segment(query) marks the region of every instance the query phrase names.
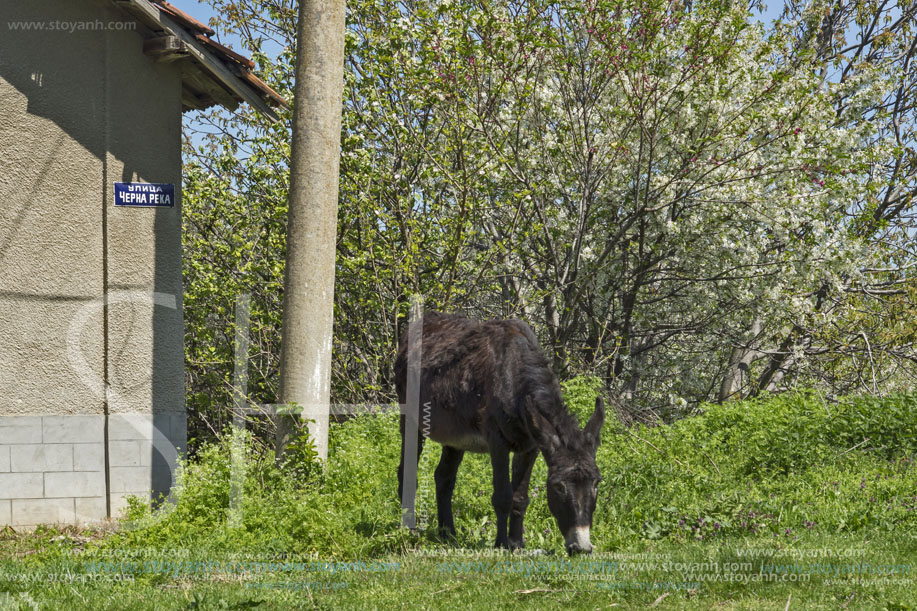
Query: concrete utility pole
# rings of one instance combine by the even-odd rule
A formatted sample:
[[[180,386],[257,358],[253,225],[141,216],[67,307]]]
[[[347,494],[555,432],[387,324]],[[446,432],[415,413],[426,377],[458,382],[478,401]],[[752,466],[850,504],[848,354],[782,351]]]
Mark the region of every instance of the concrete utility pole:
[[[286,264],[284,288],[280,375],[280,403],[298,403],[303,409],[302,418],[315,420],[308,427],[322,460],[326,459],[330,400],[330,374],[332,343],[333,310],[344,54],[345,0],[301,0],[297,36]],[[276,440],[277,458],[282,455],[297,424],[297,416],[278,415]]]

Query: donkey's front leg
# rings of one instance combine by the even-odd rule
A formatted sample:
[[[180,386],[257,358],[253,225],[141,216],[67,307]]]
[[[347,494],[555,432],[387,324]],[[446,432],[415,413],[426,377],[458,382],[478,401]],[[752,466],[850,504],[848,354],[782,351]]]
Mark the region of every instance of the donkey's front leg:
[[[512,494],[509,471],[509,452],[501,443],[501,447],[491,447],[491,454],[493,487],[492,504],[496,513],[497,529],[497,535],[495,547],[509,548],[509,540],[507,530],[507,522],[512,506]]]
[[[455,485],[457,472],[464,456],[464,451],[444,444],[439,464],[435,471],[434,480],[435,478],[437,508],[440,536],[445,537],[454,537],[456,533],[452,510],[452,498]]]
[[[405,453],[406,449],[406,416],[401,414],[400,421],[401,447],[401,459],[399,464],[397,473],[398,485],[398,498],[399,502],[403,502],[404,496],[403,486],[405,465],[410,463],[406,461]],[[413,464],[415,468],[418,465],[424,445],[425,440],[422,431],[418,431],[417,448],[417,454]],[[408,499],[412,502],[416,493],[417,481],[415,476],[415,491],[410,494]]]

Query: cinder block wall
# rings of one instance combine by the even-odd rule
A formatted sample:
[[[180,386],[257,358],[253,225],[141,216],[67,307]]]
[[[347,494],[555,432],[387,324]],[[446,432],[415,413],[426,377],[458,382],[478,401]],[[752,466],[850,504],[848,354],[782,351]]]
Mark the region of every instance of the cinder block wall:
[[[0,418],[0,438],[10,444],[0,445],[0,500],[0,523],[10,524],[16,527],[55,522],[84,522],[104,518],[106,514],[106,487],[104,465],[104,418],[97,415],[81,416],[9,416]]]
[[[26,528],[40,523],[93,521],[118,514],[128,494],[168,493],[176,456],[185,449],[186,429],[184,394],[180,218],[180,200],[174,209],[114,208],[112,183],[135,181],[173,183],[181,193],[181,63],[156,63],[142,53],[142,36],[125,26],[108,28],[108,23],[132,21],[108,0],[34,0],[0,3],[0,150],[0,337],[0,523]],[[103,23],[106,29],[65,31],[7,28],[11,21]]]

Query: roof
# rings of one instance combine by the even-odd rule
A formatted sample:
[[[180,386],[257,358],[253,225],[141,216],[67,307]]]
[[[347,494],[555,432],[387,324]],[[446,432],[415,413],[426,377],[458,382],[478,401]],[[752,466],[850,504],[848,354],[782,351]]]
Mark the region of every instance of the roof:
[[[214,30],[163,0],[111,0],[114,4],[134,17],[144,27],[138,32],[144,37],[143,52],[156,61],[167,62],[180,60],[185,62],[182,72],[182,110],[203,109],[218,104],[234,109],[244,101],[274,121],[280,119],[273,108],[289,107],[284,98],[254,74],[255,63],[212,39]]]

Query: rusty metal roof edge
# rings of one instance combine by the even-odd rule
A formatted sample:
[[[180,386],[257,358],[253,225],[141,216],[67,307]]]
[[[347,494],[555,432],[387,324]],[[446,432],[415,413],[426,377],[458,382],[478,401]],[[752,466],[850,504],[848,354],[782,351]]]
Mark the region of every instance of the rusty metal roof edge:
[[[288,106],[285,100],[277,94],[251,72],[248,73],[271,92],[274,96],[242,76],[235,74],[231,68],[223,62],[203,43],[196,39],[195,33],[190,32],[175,21],[162,9],[149,0],[111,0],[115,5],[153,21],[160,27],[183,41],[191,56],[222,86],[241,100],[246,102],[273,121],[278,121],[279,117],[262,96],[262,92],[280,104]],[[228,57],[243,73],[247,69]]]

